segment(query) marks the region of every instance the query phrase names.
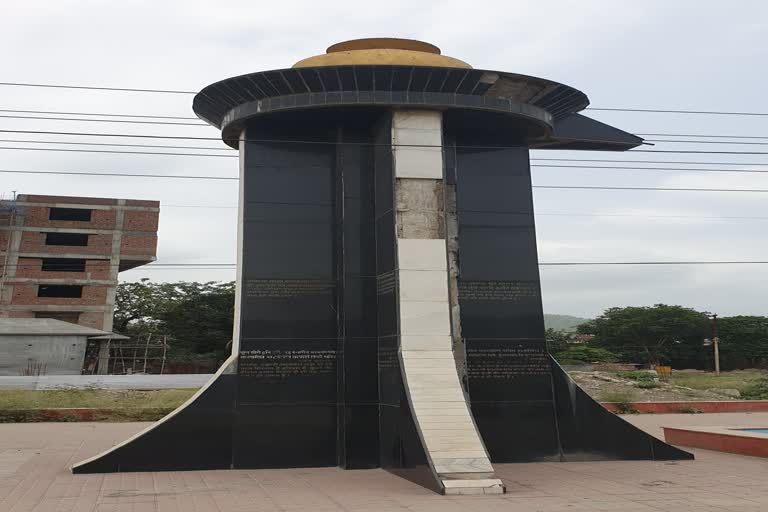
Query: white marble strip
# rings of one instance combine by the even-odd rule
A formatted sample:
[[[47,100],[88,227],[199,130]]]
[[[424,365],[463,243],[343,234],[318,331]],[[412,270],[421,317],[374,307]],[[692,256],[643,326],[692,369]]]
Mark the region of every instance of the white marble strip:
[[[481,439],[476,429],[460,382],[452,349],[446,242],[438,226],[443,220],[441,191],[443,178],[442,153],[439,147],[442,137],[441,113],[433,111],[409,111],[394,113],[392,139],[394,144],[395,176],[398,181],[396,202],[398,213],[398,282],[400,321],[400,355],[410,403],[416,424],[432,467],[445,486],[446,494],[497,494],[503,492],[503,484],[495,476]]]

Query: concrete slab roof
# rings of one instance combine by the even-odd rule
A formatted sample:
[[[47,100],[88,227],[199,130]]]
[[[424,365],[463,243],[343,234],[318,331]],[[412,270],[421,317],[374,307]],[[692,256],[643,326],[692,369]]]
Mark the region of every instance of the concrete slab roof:
[[[0,336],[6,335],[77,335],[90,337],[95,336],[109,335],[110,333],[104,331],[54,319],[46,318],[0,318]]]

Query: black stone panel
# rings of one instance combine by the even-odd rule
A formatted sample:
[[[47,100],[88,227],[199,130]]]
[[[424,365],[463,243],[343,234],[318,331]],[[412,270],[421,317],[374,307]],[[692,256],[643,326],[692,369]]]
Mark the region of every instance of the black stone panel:
[[[336,405],[308,405],[287,403],[279,405],[248,405],[242,404],[238,405],[234,428],[233,463],[234,468],[277,468],[333,466],[337,465],[336,446]]]
[[[337,362],[337,338],[273,339],[262,338],[260,339],[242,339],[238,369],[238,405],[269,404],[313,403],[336,404]]]
[[[497,463],[546,461],[560,461],[557,424],[551,401],[488,402],[476,403],[473,398],[471,409],[492,462]]]
[[[379,408],[378,403],[353,404],[347,403],[345,407],[340,409],[343,413],[343,425],[339,429],[341,436],[338,443],[344,449],[343,456],[339,460],[339,466],[345,469],[363,469],[380,467],[379,448]]]
[[[467,371],[469,382],[469,389],[473,403],[524,401],[552,401],[551,374],[549,358],[542,340],[500,339],[479,339],[469,338],[466,343]]]
[[[293,138],[282,133],[283,127],[276,127],[277,133],[248,128],[244,154],[245,190],[241,295],[241,334],[238,373],[238,389],[234,430],[234,463],[236,467],[287,467],[332,466],[337,464],[339,413],[344,401],[338,390],[338,376],[343,359],[343,275],[339,185],[343,171],[337,165],[337,149],[332,145],[288,142]],[[327,136],[327,126],[303,127],[305,137]],[[257,141],[279,137],[284,141],[279,143]]]
[[[221,375],[190,405],[162,423],[155,425],[152,430],[88,463],[73,468],[73,473],[97,473],[143,471],[172,471],[206,469],[227,469],[231,467],[233,452],[232,446],[236,379],[235,375]]]
[[[369,127],[342,126],[336,134],[340,142],[336,149],[336,199],[335,218],[338,225],[337,234],[338,238],[337,271],[341,278],[341,291],[337,308],[339,316],[339,363],[337,377],[339,407],[337,412],[338,432],[338,465],[348,469],[379,467],[378,448],[378,379],[377,304],[375,267],[376,255],[373,156],[372,136]]]
[[[363,338],[375,340],[377,336],[377,277],[361,277],[347,276],[343,284],[344,294],[345,337],[351,341],[356,338]]]
[[[594,460],[692,460],[694,455],[667,444],[637,428],[604,408],[578,387],[556,361],[552,361],[557,419],[560,431],[560,438],[564,460],[569,461]]]
[[[457,183],[460,276],[458,286],[462,333],[465,340],[469,392],[473,416],[493,462],[511,462],[550,460],[668,459],[689,458],[687,454],[648,435],[603,408],[573,384],[556,364],[554,370],[546,350],[527,150],[523,148],[478,150],[456,147],[447,172]],[[471,139],[459,139],[458,146],[478,143]]]

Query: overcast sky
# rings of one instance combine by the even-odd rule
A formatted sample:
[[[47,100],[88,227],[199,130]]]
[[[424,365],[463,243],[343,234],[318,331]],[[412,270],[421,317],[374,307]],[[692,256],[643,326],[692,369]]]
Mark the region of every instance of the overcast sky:
[[[0,5],[0,81],[196,91],[214,81],[243,73],[286,67],[343,39],[382,36],[423,39],[441,47],[444,53],[481,67],[546,77],[586,91],[594,107],[642,108],[768,112],[765,100],[768,56],[768,1],[701,1],[490,1],[478,3],[394,1],[373,3],[342,1],[251,2],[133,1],[112,2],[59,0],[14,2],[7,0]],[[536,190],[535,196],[540,261],[621,261],[768,260],[768,194],[640,191]],[[768,265],[734,266],[543,267],[542,274],[544,309],[549,313],[594,316],[609,306],[679,304],[726,315],[765,314]],[[0,174],[0,194],[23,193],[157,199],[161,204],[158,263],[235,262],[237,182]],[[237,175],[237,158],[226,158],[0,150],[0,169]],[[0,109],[180,116],[191,116],[192,95],[84,91],[0,86]],[[768,189],[768,175],[755,174],[537,168],[532,169],[534,184]],[[768,117],[682,115],[587,111],[588,115],[635,133],[705,134],[768,136]],[[10,119],[0,117],[0,129],[173,135],[215,137],[219,133],[213,127]],[[539,151],[532,158],[556,157],[709,162],[705,168],[724,168],[717,163],[768,163],[767,155],[634,154]],[[141,268],[120,274],[123,280],[233,280],[234,269],[212,270]],[[219,141],[169,141],[0,133],[4,140],[76,141],[167,144],[225,148]],[[768,151],[768,145],[663,144],[644,149],[747,151]],[[50,145],[0,142],[1,147],[59,147]],[[728,219],[722,217],[767,217],[762,219]],[[226,151],[197,151],[233,155]]]

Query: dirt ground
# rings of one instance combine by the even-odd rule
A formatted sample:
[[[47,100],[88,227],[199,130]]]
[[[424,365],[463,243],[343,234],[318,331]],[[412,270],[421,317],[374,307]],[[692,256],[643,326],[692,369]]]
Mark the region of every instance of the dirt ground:
[[[687,370],[673,372],[668,381],[659,380],[655,388],[643,389],[640,381],[622,377],[620,373],[599,371],[591,372],[574,371],[569,374],[590,396],[600,401],[615,402],[691,401],[721,401],[742,399],[741,392],[757,379],[768,376],[768,372],[752,370],[733,372],[725,372],[719,377],[715,377],[712,373]]]

